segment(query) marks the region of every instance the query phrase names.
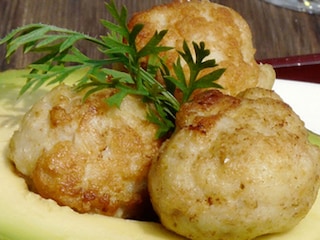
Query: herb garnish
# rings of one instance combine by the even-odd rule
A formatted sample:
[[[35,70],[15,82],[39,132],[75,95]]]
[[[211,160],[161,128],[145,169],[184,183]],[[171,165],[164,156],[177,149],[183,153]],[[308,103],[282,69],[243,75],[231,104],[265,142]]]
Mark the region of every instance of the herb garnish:
[[[142,49],[138,50],[135,43],[136,38],[144,26],[138,23],[130,31],[127,26],[127,9],[123,6],[119,11],[112,0],[105,5],[107,9],[114,19],[115,23],[105,20],[100,21],[109,31],[107,35],[96,38],[75,31],[44,24],[30,24],[16,29],[0,40],[0,44],[7,44],[6,60],[8,60],[22,46],[24,53],[35,52],[44,53],[43,57],[29,65],[30,72],[27,76],[27,81],[20,91],[20,96],[28,91],[35,91],[44,84],[49,85],[62,82],[71,74],[80,69],[84,69],[86,74],[74,85],[77,90],[88,88],[85,98],[97,91],[107,88],[116,88],[118,92],[106,100],[107,104],[119,107],[124,97],[129,94],[141,96],[143,101],[150,104],[147,119],[159,126],[157,137],[159,138],[167,134],[174,129],[175,114],[179,109],[181,104],[188,101],[194,90],[201,88],[222,88],[215,82],[223,74],[224,69],[215,70],[204,76],[198,78],[199,73],[204,69],[217,66],[214,59],[204,60],[210,53],[203,42],[193,44],[195,55],[195,61],[186,41],[183,45],[183,51],[179,52],[180,56],[174,67],[174,74],[173,76],[158,55],[173,48],[159,45],[168,30],[155,32],[153,36]],[[98,49],[106,55],[106,59],[90,59],[77,48],[75,44],[82,40],[89,41],[97,45]],[[185,76],[181,64],[181,56],[188,66],[190,71],[190,76]],[[173,96],[176,89],[181,90],[183,98],[181,103]],[[165,81],[165,86],[156,81],[156,75],[161,72]],[[140,64],[140,60],[147,56],[149,60],[143,68]],[[116,64],[123,66],[124,71],[113,69],[109,67]]]

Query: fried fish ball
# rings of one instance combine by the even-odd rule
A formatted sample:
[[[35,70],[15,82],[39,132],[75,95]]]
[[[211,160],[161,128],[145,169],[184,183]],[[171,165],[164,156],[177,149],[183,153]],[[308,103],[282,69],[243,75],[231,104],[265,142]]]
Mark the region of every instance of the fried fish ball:
[[[215,59],[220,68],[226,68],[226,71],[217,82],[224,87],[223,92],[229,94],[234,95],[248,88],[257,87],[261,87],[271,89],[275,79],[275,73],[271,65],[265,64],[258,64],[255,60],[254,55],[256,50],[253,48],[251,31],[246,21],[236,12],[232,9],[206,0],[200,1],[185,1],[156,6],[149,10],[135,14],[129,22],[129,28],[131,28],[136,24],[143,24],[144,28],[137,37],[136,42],[138,49],[141,49],[156,31],[168,30],[160,45],[173,47],[175,49],[161,54],[173,75],[173,63],[175,63],[178,57],[177,50],[182,51],[183,41],[185,40],[189,46],[193,51],[192,42],[200,43],[202,41],[210,51],[209,57]],[[188,76],[189,70],[185,62],[182,62],[184,71]],[[206,71],[200,74],[204,74],[208,71]]]
[[[10,157],[20,172],[31,179],[31,188],[46,198],[54,199],[58,204],[68,206],[82,213],[96,213],[125,218],[138,218],[143,215],[149,200],[147,189],[147,176],[152,159],[157,157],[161,141],[155,138],[157,127],[146,120],[146,113],[147,107],[138,97],[130,96],[125,97],[120,108],[108,106],[103,100],[115,94],[114,88],[101,91],[92,95],[83,102],[83,97],[85,92],[77,93],[64,84],[54,89],[32,107],[22,121],[20,129],[15,132],[10,142]]]
[[[190,239],[224,239],[233,240],[252,239],[261,235],[289,230],[303,219],[315,201],[320,183],[320,149],[308,142],[307,133],[304,124],[288,105],[283,102],[278,95],[270,90],[255,88],[247,90],[236,97],[225,95],[216,90],[210,90],[195,96],[194,100],[183,105],[177,116],[177,125],[178,129],[171,138],[164,143],[161,148],[159,158],[153,162],[149,175],[149,189],[152,203],[161,220],[162,224],[169,229]]]

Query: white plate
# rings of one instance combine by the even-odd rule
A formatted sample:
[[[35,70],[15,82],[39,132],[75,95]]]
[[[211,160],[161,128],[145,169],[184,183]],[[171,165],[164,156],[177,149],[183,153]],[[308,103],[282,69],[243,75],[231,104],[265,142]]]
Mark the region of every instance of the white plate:
[[[294,81],[284,80],[277,79],[274,85],[274,90],[282,97],[285,102],[289,104],[305,123],[306,127],[310,130],[316,133],[320,134],[320,84]]]
[[[18,121],[26,110],[28,105],[21,101],[13,105],[13,103],[18,90],[16,86],[7,87],[5,82],[1,80],[11,80],[13,81],[6,81],[8,86],[8,82],[13,82],[17,79],[12,79],[9,73],[5,75],[0,73],[0,169],[0,207],[0,239],[34,239],[73,239],[82,240],[91,239],[126,240],[152,240],[169,239],[176,240],[181,238],[167,231],[159,224],[118,219],[111,218],[99,215],[85,214],[79,214],[66,207],[60,207],[54,201],[46,200],[33,193],[29,192],[24,181],[9,170],[6,158],[6,151],[8,142],[14,130],[18,126]],[[320,93],[320,85],[277,80],[274,88],[286,102],[290,104],[306,123],[311,130],[320,133],[318,122],[320,121],[319,113]],[[299,240],[303,239],[314,240],[319,240],[320,232],[319,226],[320,214],[320,195],[306,218],[296,227],[287,233],[278,235],[273,235],[259,238],[259,240]],[[27,97],[28,104],[35,100]]]

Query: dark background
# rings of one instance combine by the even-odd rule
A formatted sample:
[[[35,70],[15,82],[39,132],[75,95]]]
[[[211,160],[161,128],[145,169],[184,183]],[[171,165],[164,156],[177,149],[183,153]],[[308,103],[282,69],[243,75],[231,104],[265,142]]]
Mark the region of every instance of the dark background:
[[[240,13],[247,21],[252,30],[254,46],[257,48],[256,58],[260,59],[291,56],[305,54],[320,53],[320,15],[310,15],[306,13],[301,13],[281,8],[268,4],[261,0],[216,0],[212,2],[220,3],[231,7]],[[104,5],[105,1],[101,0],[0,0],[0,38],[2,38],[14,28],[31,23],[45,23],[80,31],[95,36],[105,34],[105,30],[100,23],[100,19],[110,19]],[[130,17],[134,12],[145,10],[157,4],[172,2],[168,0],[119,0],[115,3],[120,6],[123,4],[127,7]],[[32,61],[32,56],[29,55],[25,56],[20,53],[14,56],[8,65],[4,59],[5,51],[3,44],[0,48],[0,71],[12,68],[22,68]],[[99,53],[93,48],[88,45],[84,44],[82,48],[90,57],[100,57]]]

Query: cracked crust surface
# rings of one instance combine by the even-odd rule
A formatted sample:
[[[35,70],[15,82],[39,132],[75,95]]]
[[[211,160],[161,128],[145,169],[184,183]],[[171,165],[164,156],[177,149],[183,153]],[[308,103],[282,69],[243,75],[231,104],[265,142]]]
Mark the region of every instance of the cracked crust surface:
[[[138,97],[128,96],[123,100],[120,108],[108,106],[103,100],[114,94],[113,88],[102,91],[90,96],[83,102],[84,92],[76,93],[68,86],[62,85],[54,89],[41,100],[35,104],[25,116],[21,124],[20,129],[15,132],[10,142],[10,157],[20,172],[31,179],[31,187],[43,197],[54,199],[61,205],[66,205],[80,212],[90,212],[125,218],[139,217],[144,211],[149,200],[147,190],[147,176],[152,159],[157,157],[160,143],[155,137],[157,127],[146,120],[146,106]]]
[[[169,46],[175,49],[162,54],[173,74],[172,65],[177,60],[178,54],[176,50],[181,51],[184,39],[188,43],[190,48],[192,48],[191,43],[203,41],[210,52],[209,57],[215,59],[220,68],[226,68],[226,71],[218,81],[224,88],[223,92],[229,94],[234,95],[248,88],[257,87],[261,87],[271,89],[275,79],[275,74],[272,66],[265,64],[258,64],[254,59],[255,50],[252,43],[252,38],[251,31],[246,21],[236,12],[232,9],[218,4],[203,0],[204,1],[192,1],[174,2],[169,4],[156,6],[149,10],[135,14],[129,22],[129,27],[132,28],[134,24],[144,24],[144,28],[138,36],[136,41],[138,48],[142,48],[153,35],[155,31],[168,30],[166,35],[160,44],[165,46]],[[185,63],[182,62],[185,73],[189,72]]]
[[[314,202],[319,188],[320,180],[320,149],[308,142],[307,133],[303,123],[290,107],[281,100],[278,95],[269,90],[257,88],[249,89],[235,97],[224,95],[220,91],[212,90],[196,95],[192,101],[183,105],[177,116],[177,124],[178,128],[174,135],[162,145],[160,156],[152,165],[149,176],[149,187],[152,203],[164,226],[190,239],[251,239],[264,234],[286,231],[294,226],[307,214]]]

